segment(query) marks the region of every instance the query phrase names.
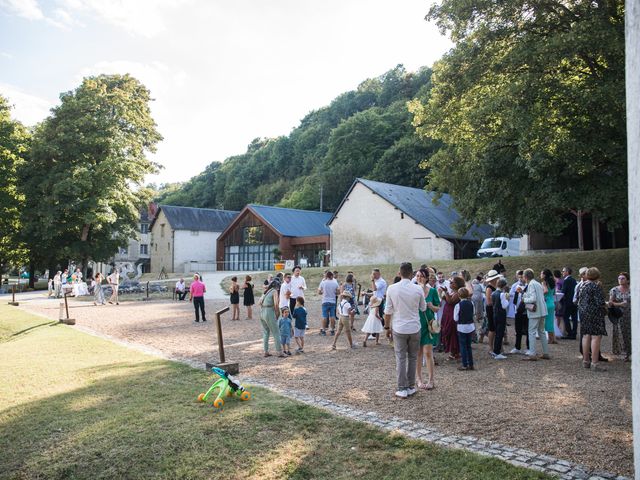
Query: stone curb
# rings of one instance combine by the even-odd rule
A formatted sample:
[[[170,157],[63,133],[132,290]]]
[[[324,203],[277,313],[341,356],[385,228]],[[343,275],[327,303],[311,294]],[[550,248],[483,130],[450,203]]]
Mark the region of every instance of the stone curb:
[[[510,447],[491,441],[485,440],[470,436],[461,436],[444,434],[422,423],[395,417],[384,418],[374,411],[366,412],[333,402],[324,398],[289,389],[281,388],[255,378],[243,377],[243,382],[262,387],[300,402],[306,404],[327,410],[337,415],[366,423],[384,430],[396,432],[413,439],[422,440],[446,447],[464,450],[477,454],[496,458],[507,462],[513,465],[538,471],[567,480],[631,480],[631,478],[597,470],[591,470],[583,466],[547,455],[540,455],[528,450]]]

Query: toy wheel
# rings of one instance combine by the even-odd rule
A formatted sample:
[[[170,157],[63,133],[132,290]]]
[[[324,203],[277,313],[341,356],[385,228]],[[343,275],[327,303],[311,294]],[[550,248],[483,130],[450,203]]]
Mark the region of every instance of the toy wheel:
[[[216,398],[216,399],[213,403],[213,407],[217,408],[221,408],[224,404],[224,400],[221,398]]]
[[[244,401],[246,401],[250,399],[251,395],[251,393],[247,391],[243,391],[240,396],[240,399]]]
[[[198,401],[203,403],[204,399],[205,394],[204,393],[200,393],[198,397]]]

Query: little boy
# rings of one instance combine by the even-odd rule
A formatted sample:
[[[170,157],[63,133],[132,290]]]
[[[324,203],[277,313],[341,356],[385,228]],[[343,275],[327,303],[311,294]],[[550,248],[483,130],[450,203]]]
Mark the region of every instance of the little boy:
[[[290,341],[293,329],[291,319],[289,315],[290,313],[289,308],[285,306],[281,308],[281,316],[279,320],[278,324],[283,352],[286,355],[291,355],[290,348]]]
[[[352,349],[356,347],[355,343],[352,339],[350,324],[350,315],[352,308],[350,301],[352,297],[351,293],[345,290],[340,296],[340,303],[338,307],[339,319],[340,319],[339,328],[332,345],[332,350],[336,350],[336,343],[343,330],[345,330],[349,344]]]
[[[463,371],[474,370],[474,365],[472,353],[471,342],[472,336],[475,331],[473,302],[469,299],[470,293],[466,287],[463,287],[458,290],[458,294],[461,301],[454,307],[454,320],[457,324],[457,332],[462,360],[462,365],[457,369]]]
[[[304,343],[305,331],[307,327],[307,312],[304,306],[304,297],[297,297],[296,302],[296,307],[294,310],[292,315],[294,319],[294,338],[298,347],[296,351],[297,354],[304,353]]]

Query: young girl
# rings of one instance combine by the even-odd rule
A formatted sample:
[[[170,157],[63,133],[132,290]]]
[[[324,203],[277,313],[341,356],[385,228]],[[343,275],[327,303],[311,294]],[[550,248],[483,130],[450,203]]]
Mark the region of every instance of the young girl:
[[[340,296],[340,302],[338,307],[339,319],[339,328],[334,339],[332,350],[336,350],[336,343],[343,330],[345,330],[350,347],[355,348],[355,344],[352,339],[349,316],[352,309],[350,302],[351,294],[345,291]]]
[[[230,301],[232,308],[232,321],[239,320],[239,286],[237,282],[237,277],[233,276],[231,279],[232,283],[230,289]]]
[[[382,301],[377,297],[373,297],[369,304],[369,314],[361,331],[365,333],[363,344],[363,348],[367,346],[366,342],[369,335],[373,335],[382,333],[384,330],[382,323],[382,319],[379,313],[379,307]],[[379,335],[376,338],[376,345],[379,345]]]
[[[342,284],[341,291],[344,292],[349,292],[351,295],[350,303],[352,308],[350,315],[350,327],[353,332],[355,332],[354,324],[356,309],[356,303],[355,299],[356,297],[356,293],[354,281],[354,278],[352,274],[348,274],[345,279],[345,283]]]
[[[250,275],[246,275],[244,284],[243,285],[243,303],[247,308],[247,318],[252,321],[252,307],[255,303],[253,288],[255,287],[251,283],[252,278]]]
[[[281,316],[278,322],[278,324],[280,335],[280,339],[284,355],[291,355],[290,346],[291,337],[293,332],[293,328],[291,320],[289,308],[285,306],[281,310]]]
[[[475,330],[475,326],[473,317],[474,313],[473,304],[469,299],[470,293],[466,287],[460,287],[457,292],[460,301],[455,305],[453,315],[459,340],[460,349],[462,358],[462,365],[457,369],[463,371],[474,370],[474,365],[472,353],[471,342],[472,335]]]

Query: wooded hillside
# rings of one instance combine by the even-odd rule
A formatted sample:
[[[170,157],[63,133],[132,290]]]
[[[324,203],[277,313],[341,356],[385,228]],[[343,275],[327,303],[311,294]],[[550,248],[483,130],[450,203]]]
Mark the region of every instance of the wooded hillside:
[[[276,138],[256,138],[249,145],[245,153],[209,164],[203,172],[183,184],[161,184],[155,201],[167,204],[208,208],[240,209],[248,203],[255,203],[305,209],[320,209],[320,187],[323,187],[323,210],[332,211],[337,207],[355,177],[361,176],[376,180],[416,187],[424,187],[426,171],[420,169],[420,163],[439,149],[439,143],[417,135],[406,103],[413,99],[425,102],[431,88],[431,69],[423,68],[416,72],[407,72],[401,64],[381,76],[362,82],[357,89],[340,95],[327,106],[309,113],[289,135]]]

